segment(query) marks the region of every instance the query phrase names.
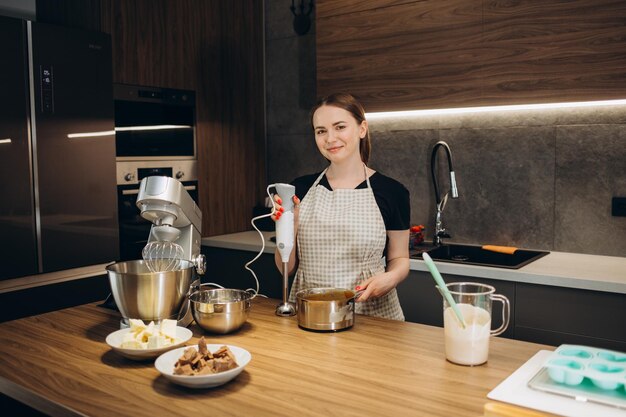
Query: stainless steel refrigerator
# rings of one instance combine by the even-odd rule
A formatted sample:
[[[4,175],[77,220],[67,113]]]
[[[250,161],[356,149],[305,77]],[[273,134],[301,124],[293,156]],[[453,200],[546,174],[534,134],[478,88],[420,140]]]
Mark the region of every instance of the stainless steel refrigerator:
[[[118,259],[118,235],[114,125],[112,87],[111,48],[110,35],[56,26],[0,16],[0,146],[0,280],[111,262]]]

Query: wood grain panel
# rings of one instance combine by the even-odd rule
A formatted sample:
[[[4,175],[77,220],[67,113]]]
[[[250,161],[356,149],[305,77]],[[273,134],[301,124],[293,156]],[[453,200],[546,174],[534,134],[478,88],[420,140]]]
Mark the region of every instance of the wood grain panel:
[[[265,158],[263,88],[262,45],[263,27],[259,17],[263,15],[262,2],[220,2],[220,21],[231,23],[221,25],[220,41],[207,49],[217,51],[215,61],[211,62],[212,57],[207,57],[207,64],[219,63],[219,73],[214,79],[198,80],[209,84],[202,89],[211,98],[202,121],[209,133],[199,155],[201,177],[211,188],[205,191],[203,200],[205,216],[209,216],[208,228],[203,232],[204,236],[251,230],[252,207],[262,200],[265,187]]]
[[[622,0],[485,0],[479,1],[441,0],[412,1],[372,0],[362,2],[348,0],[342,2],[320,1],[317,10],[317,80],[318,94],[323,95],[339,90],[349,90],[361,97],[368,111],[393,110],[609,99],[626,97],[626,7]]]
[[[333,16],[349,14],[364,11],[383,8],[391,6],[396,6],[408,3],[412,3],[416,0],[363,0],[359,1],[345,0],[340,1],[334,0],[317,0],[315,3],[316,12],[315,13],[317,18],[323,18]],[[306,5],[308,0],[304,0]]]
[[[265,164],[263,73],[263,2],[248,0],[226,1],[211,0],[89,0],[94,5],[100,5],[100,30],[112,34],[113,82],[196,90],[198,159],[199,167],[199,205],[203,212],[203,237],[249,230],[253,207],[262,200],[266,181]],[[63,0],[60,13],[51,8],[45,9],[57,22],[71,24],[84,18],[85,12],[78,10],[78,17],[69,14],[77,0]]]
[[[485,1],[484,12],[484,59],[481,71],[483,82],[482,96],[486,102],[504,104],[527,102],[545,102],[608,99],[626,97],[626,5],[623,0],[525,0],[515,2]]]
[[[114,82],[174,88],[195,89],[197,65],[197,42],[204,38],[218,37],[210,31],[215,25],[208,25],[207,30],[198,30],[194,17],[202,16],[211,21],[212,10],[203,10],[203,4],[209,9],[212,1],[205,2],[186,0],[174,2],[166,0],[134,0],[130,1],[116,0],[102,0],[108,9],[103,15],[103,29],[111,33],[113,46],[114,72]]]
[[[479,70],[483,52],[481,48],[481,4],[475,1],[453,0],[441,1],[429,0],[376,9],[348,15],[334,16],[317,20],[317,87],[319,96],[339,90],[347,90],[359,96],[365,102],[367,111],[414,108],[416,104],[422,107],[431,107],[444,101],[450,106],[462,104],[474,99],[480,87]]]

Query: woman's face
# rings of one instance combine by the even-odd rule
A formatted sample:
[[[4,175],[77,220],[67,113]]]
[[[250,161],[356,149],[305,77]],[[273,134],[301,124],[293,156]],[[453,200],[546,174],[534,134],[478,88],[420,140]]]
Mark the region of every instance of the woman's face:
[[[351,113],[341,108],[329,105],[324,105],[316,110],[313,116],[313,123],[316,143],[322,155],[332,162],[341,162],[356,157],[360,160],[360,156],[359,147],[361,138],[364,138],[367,132],[367,122],[363,121],[360,125]]]

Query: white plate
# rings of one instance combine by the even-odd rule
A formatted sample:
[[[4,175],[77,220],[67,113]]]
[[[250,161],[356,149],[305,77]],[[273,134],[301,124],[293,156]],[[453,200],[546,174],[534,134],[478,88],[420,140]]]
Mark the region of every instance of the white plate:
[[[122,329],[109,334],[106,339],[106,343],[117,353],[129,359],[136,360],[145,360],[155,358],[165,352],[183,345],[191,339],[193,335],[192,331],[184,327],[176,326],[176,338],[180,340],[178,343],[155,349],[134,349],[122,348],[120,347],[125,334],[131,332],[130,328]]]
[[[175,375],[173,372],[175,364],[182,355],[184,350],[189,347],[184,347],[164,353],[156,359],[155,364],[156,369],[166,378],[176,384],[192,388],[210,388],[219,386],[233,379],[242,372],[251,359],[251,354],[246,350],[236,346],[226,345],[235,356],[238,367],[230,370],[214,374],[185,376],[186,375]],[[214,352],[224,345],[222,344],[206,344],[209,351]]]

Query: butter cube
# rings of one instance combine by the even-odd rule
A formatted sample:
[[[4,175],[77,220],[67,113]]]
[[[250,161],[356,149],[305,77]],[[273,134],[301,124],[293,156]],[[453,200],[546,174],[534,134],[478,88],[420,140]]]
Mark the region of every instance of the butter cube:
[[[129,323],[131,331],[134,333],[136,333],[143,330],[146,326],[142,320],[138,319],[129,319]]]
[[[147,327],[137,334],[136,338],[143,343],[147,343],[149,338],[150,337],[155,334],[159,332],[157,328],[155,332],[155,327],[154,322],[151,321]]]
[[[122,344],[127,343],[134,342],[136,341],[134,333],[130,332],[129,332],[125,334],[124,333],[122,340]]]
[[[144,334],[146,334],[148,336],[155,334],[155,330],[159,330],[154,328],[156,327],[153,321],[152,320],[146,328],[145,327]]]
[[[120,347],[126,349],[144,349],[143,345],[142,343],[138,341],[133,339],[134,340],[127,341],[123,341]]]
[[[163,319],[160,325],[160,330],[161,334],[167,337],[172,339],[176,339],[176,327],[177,323],[176,320]]]
[[[153,335],[148,338],[147,345],[148,349],[154,349],[163,347],[168,345],[168,344],[165,337],[161,335]]]

